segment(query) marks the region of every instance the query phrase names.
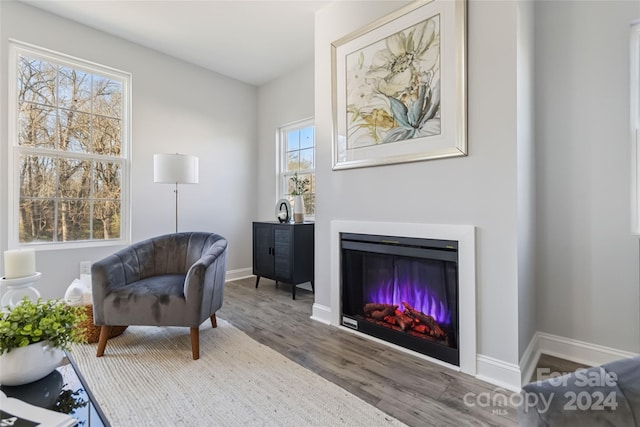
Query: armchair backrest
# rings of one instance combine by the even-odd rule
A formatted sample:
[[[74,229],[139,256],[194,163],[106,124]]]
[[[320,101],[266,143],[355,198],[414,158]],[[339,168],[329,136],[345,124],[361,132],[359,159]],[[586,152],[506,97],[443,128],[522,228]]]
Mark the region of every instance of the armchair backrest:
[[[198,232],[183,232],[163,235],[147,239],[133,244],[115,253],[121,260],[124,266],[125,282],[129,283],[149,277],[167,274],[186,274],[191,266],[204,255],[211,251],[223,250],[227,244],[226,240],[221,236],[214,233]]]

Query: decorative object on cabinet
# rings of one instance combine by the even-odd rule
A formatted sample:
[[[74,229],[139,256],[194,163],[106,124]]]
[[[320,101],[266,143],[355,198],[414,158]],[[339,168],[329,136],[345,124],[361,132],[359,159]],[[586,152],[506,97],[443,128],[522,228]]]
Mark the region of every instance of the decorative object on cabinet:
[[[291,206],[289,200],[284,198],[277,201],[275,209],[276,219],[281,223],[287,223],[291,221]]]
[[[310,181],[308,177],[302,178],[299,177],[296,171],[294,175],[290,178],[293,188],[291,194],[294,198],[294,207],[293,205],[294,213],[293,217],[295,223],[304,223],[305,209],[303,197],[308,190],[308,188]]]
[[[261,276],[280,282],[292,284],[292,298],[295,299],[296,285],[310,281],[313,291],[314,289],[314,223],[294,224],[290,223],[262,222],[253,222],[253,273],[256,277],[256,289]]]
[[[154,183],[175,184],[175,232],[178,233],[178,184],[197,184],[199,180],[199,172],[198,157],[191,155],[177,154],[154,154]]]
[[[303,196],[301,195],[295,195],[294,198],[294,213],[293,215],[295,224],[296,223],[303,223],[304,221],[305,210]]]

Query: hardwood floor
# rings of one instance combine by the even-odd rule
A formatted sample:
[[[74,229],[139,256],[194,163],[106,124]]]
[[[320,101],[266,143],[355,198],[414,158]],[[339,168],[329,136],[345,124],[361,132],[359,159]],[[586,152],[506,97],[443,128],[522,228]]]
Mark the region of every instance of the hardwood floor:
[[[499,393],[510,397],[511,393],[471,377],[336,327],[328,326],[310,319],[313,296],[311,292],[298,288],[295,301],[291,299],[291,285],[281,284],[276,289],[274,281],[261,278],[259,288],[255,289],[255,277],[226,283],[224,306],[217,313],[218,317],[226,320],[253,338],[410,426],[517,426],[516,409],[512,407],[483,405],[478,396],[493,398]],[[475,405],[465,405],[465,400]]]
[[[552,374],[554,375],[572,373],[581,368],[587,368],[588,366],[545,354],[542,354],[537,363],[537,369],[547,369],[544,371],[537,371],[533,372],[530,381],[532,382],[549,378]]]

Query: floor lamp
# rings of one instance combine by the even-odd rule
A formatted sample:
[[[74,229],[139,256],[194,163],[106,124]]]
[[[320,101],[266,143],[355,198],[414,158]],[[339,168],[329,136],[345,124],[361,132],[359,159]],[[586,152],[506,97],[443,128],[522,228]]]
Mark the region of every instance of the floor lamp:
[[[190,155],[177,154],[154,154],[154,182],[158,183],[175,184],[175,231],[178,232],[178,184],[194,184],[198,183],[198,157]]]

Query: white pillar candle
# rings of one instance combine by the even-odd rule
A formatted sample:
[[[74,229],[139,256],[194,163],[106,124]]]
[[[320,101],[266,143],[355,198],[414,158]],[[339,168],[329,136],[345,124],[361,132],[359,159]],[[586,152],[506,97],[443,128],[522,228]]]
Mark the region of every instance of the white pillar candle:
[[[13,250],[8,250],[4,252],[5,279],[10,279],[19,278],[33,275],[36,273],[35,266],[35,251],[32,249],[17,249]]]

